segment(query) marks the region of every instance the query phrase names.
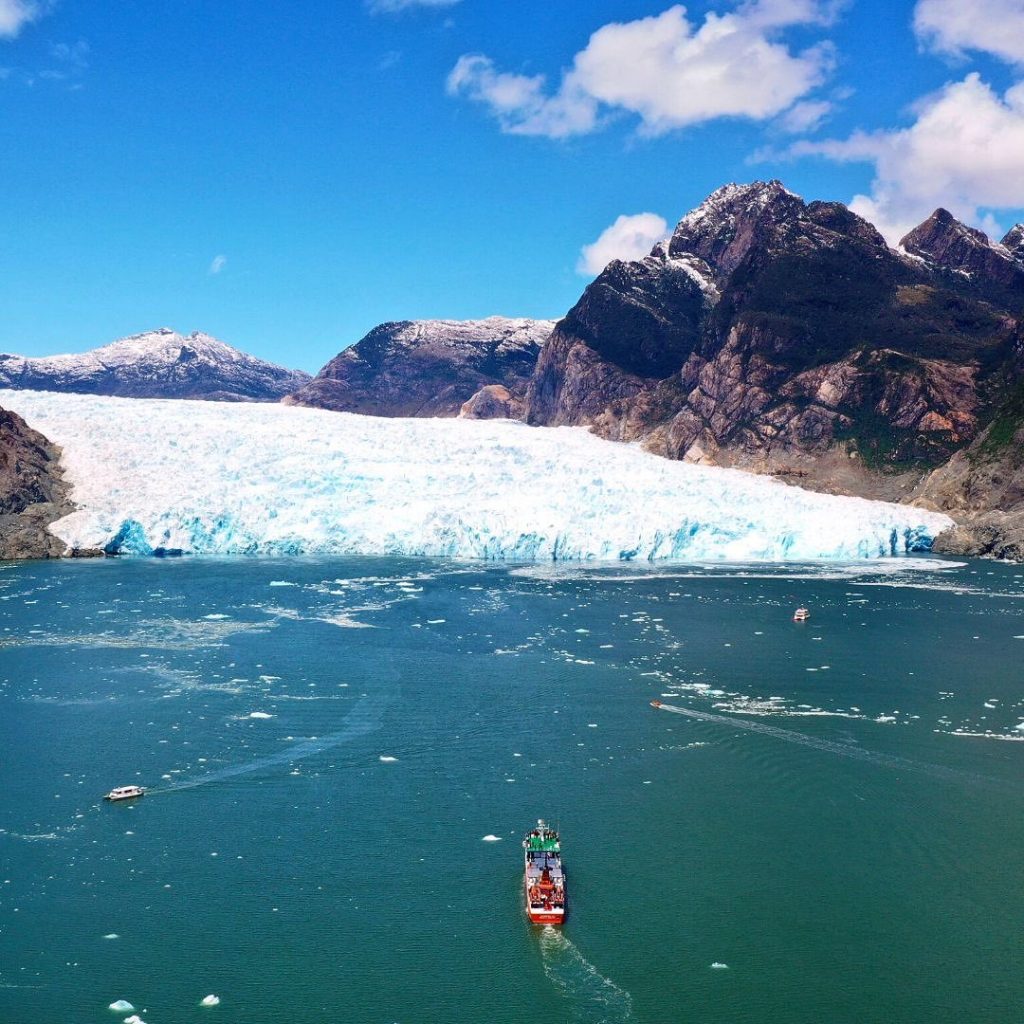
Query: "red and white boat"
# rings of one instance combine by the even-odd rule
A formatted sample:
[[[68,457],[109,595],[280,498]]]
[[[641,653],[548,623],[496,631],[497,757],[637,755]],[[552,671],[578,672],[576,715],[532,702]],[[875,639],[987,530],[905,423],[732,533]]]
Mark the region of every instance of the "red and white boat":
[[[530,921],[535,924],[559,925],[564,922],[566,911],[566,881],[561,859],[559,833],[540,819],[535,827],[524,837],[523,844],[525,854],[524,877],[525,908]]]

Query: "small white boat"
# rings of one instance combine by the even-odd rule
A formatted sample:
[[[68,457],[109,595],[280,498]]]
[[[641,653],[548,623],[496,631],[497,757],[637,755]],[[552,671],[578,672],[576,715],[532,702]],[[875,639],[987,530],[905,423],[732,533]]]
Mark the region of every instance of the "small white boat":
[[[144,796],[146,792],[145,788],[137,785],[130,785],[112,789],[104,798],[106,801],[118,801],[132,799]]]
[[[798,607],[794,613],[793,618],[793,622],[802,622],[808,620],[810,617],[809,609],[802,607]]]

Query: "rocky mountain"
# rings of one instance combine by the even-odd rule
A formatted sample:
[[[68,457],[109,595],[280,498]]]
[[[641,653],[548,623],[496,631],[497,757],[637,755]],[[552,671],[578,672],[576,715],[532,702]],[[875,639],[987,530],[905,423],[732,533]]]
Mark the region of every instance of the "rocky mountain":
[[[382,324],[332,360],[311,380],[286,399],[287,403],[381,416],[457,416],[466,405],[466,415],[522,415],[522,401],[541,348],[554,327],[554,321],[492,317],[467,321],[439,320],[400,321]]]
[[[11,412],[0,409],[0,559],[60,557],[65,551],[65,545],[47,531],[47,526],[72,510],[66,499],[66,489],[59,466],[59,450],[44,437],[27,426],[22,418]]]
[[[98,394],[131,397],[184,398],[235,401],[276,401],[309,381],[309,374],[287,369],[245,354],[199,331],[183,337],[168,327],[128,337],[85,353],[33,358],[0,353],[0,387]]]
[[[966,506],[949,487],[926,486],[931,474],[987,436],[1001,415],[1012,418],[1024,368],[1024,228],[1016,227],[998,244],[940,209],[892,250],[872,226],[838,203],[806,202],[776,181],[724,186],[680,222],[671,237],[638,262],[611,262],[557,326],[538,361],[527,395],[527,421],[536,424],[587,424],[606,437],[641,441],[654,452],[676,458],[779,474],[818,489],[898,500],[916,500],[956,511],[985,508],[995,495],[973,475],[974,497]]]

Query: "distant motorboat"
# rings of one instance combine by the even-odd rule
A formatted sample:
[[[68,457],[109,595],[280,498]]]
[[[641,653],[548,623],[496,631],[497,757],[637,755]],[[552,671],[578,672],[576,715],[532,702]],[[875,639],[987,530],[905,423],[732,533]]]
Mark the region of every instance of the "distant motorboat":
[[[805,607],[798,607],[793,615],[793,622],[802,622],[808,620],[810,617],[810,611]]]
[[[138,798],[144,796],[146,792],[145,788],[137,785],[130,785],[112,789],[103,799],[112,802]]]

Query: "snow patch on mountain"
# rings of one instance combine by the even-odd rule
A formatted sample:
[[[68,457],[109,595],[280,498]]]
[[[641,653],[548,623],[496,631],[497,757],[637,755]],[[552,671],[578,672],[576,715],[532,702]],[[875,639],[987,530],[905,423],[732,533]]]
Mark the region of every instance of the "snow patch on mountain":
[[[440,419],[385,419],[292,406],[139,400],[7,390],[0,399],[63,449],[63,461],[78,510],[52,527],[72,548],[104,547],[120,553],[269,554],[329,553],[400,554],[499,559],[862,559],[922,549],[951,522],[946,516],[910,507],[808,492],[765,477],[665,460],[632,445],[603,441],[580,427],[532,428],[517,422]]]
[[[7,387],[140,397],[179,397],[272,400],[281,398],[310,379],[307,373],[289,370],[244,353],[200,331],[183,336],[168,327],[127,337],[85,353],[32,358],[0,353],[0,386]]]
[[[542,344],[554,328],[556,321],[495,316],[474,320],[445,320],[441,319],[406,321],[397,325],[391,336],[395,343],[411,349],[429,345],[441,347],[473,347],[498,341],[497,353],[525,349],[531,349]]]

